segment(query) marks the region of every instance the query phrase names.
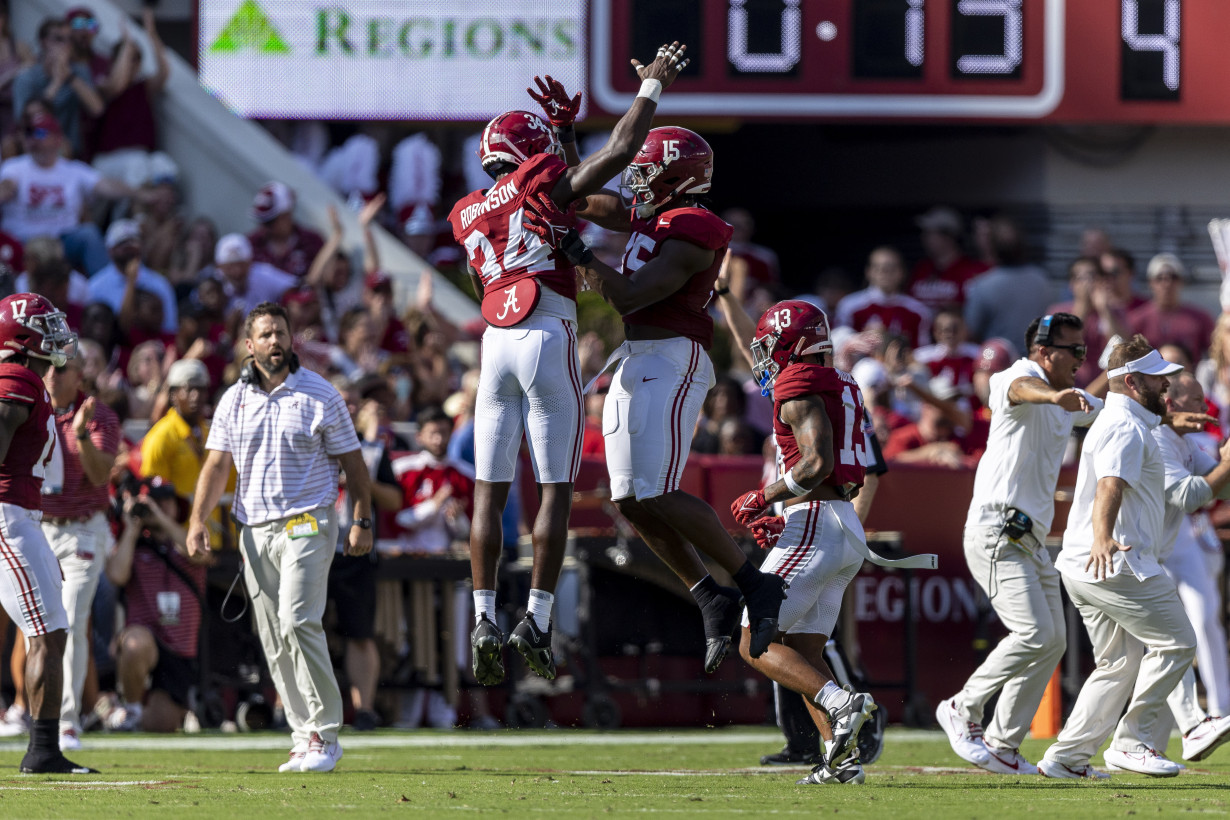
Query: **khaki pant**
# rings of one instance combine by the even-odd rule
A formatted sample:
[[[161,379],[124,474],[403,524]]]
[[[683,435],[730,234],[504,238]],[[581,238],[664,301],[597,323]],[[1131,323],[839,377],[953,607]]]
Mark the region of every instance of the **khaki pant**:
[[[82,693],[88,666],[90,635],[88,627],[93,600],[113,538],[106,519],[100,511],[84,521],[58,524],[43,520],[40,526],[58,560],[63,577],[61,593],[68,620],[68,628],[63,663],[64,674],[60,723],[60,730],[81,730],[80,719]]]
[[[972,527],[965,530],[964,551],[971,574],[987,595],[998,617],[1010,631],[969,678],[956,700],[957,711],[969,722],[982,723],[985,703],[1002,688],[993,719],[983,727],[986,743],[1001,748],[1018,749],[1028,731],[1049,680],[1066,648],[1066,633],[1060,587],[1060,576],[1044,546],[1028,550],[1009,541],[994,528]]]
[[[286,518],[251,527],[243,526],[240,540],[246,586],[253,603],[253,616],[275,686],[280,696],[296,746],[306,746],[312,732],[318,732],[326,742],[335,742],[343,716],[343,705],[321,623],[326,604],[327,580],[337,541],[338,521],[333,507],[320,507],[310,513],[318,520],[319,531],[314,537],[290,538],[286,531]]]
[[[1097,666],[1083,685],[1068,721],[1045,757],[1074,769],[1085,766],[1114,729],[1113,749],[1137,754],[1166,739],[1156,739],[1158,722],[1171,694],[1191,667],[1195,655],[1196,635],[1181,605],[1174,582],[1162,572],[1141,582],[1125,567],[1118,575],[1095,584],[1064,577],[1062,581],[1088,629]],[[1180,705],[1177,696],[1171,705]]]

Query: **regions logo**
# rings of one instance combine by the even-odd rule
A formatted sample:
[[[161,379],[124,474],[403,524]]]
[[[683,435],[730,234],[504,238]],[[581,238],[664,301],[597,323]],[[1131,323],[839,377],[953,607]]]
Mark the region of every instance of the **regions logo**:
[[[231,54],[250,49],[262,54],[288,54],[291,50],[285,40],[264,11],[255,0],[244,0],[218,36],[209,47],[209,52],[216,54]]]

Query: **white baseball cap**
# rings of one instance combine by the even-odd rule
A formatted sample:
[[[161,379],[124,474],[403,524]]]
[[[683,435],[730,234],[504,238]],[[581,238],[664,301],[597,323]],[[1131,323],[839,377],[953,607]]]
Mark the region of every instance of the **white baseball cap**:
[[[253,253],[249,240],[243,234],[234,233],[221,236],[216,246],[214,263],[219,265],[236,262],[251,261]]]
[[[166,381],[168,386],[173,388],[184,387],[208,387],[210,383],[210,377],[207,369],[203,362],[197,359],[180,359],[173,363],[169,369]]]
[[[1182,366],[1165,360],[1157,350],[1153,350],[1144,356],[1128,362],[1123,366],[1109,371],[1108,378],[1114,378],[1132,373],[1156,376],[1172,375],[1183,370]]]
[[[135,220],[127,219],[120,219],[111,223],[105,235],[105,245],[107,249],[111,249],[127,241],[135,241],[140,239],[140,226]]]

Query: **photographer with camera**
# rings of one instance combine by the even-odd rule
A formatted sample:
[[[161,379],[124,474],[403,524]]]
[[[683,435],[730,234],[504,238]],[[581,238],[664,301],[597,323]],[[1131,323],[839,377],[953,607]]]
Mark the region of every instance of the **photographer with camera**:
[[[127,619],[114,647],[117,666],[117,680],[125,704],[107,718],[108,728],[122,731],[173,732],[181,728],[188,709],[188,691],[199,679],[197,660],[202,596],[210,553],[188,556],[186,531],[179,523],[187,514],[172,485],[156,477],[121,491],[120,512],[122,532],[104,567],[109,581],[122,590]]]

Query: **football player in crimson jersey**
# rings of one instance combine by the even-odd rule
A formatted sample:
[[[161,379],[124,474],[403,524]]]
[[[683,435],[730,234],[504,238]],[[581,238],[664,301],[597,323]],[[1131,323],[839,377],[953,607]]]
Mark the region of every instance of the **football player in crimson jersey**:
[[[597,190],[630,161],[647,134],[661,90],[670,85],[686,65],[685,47],[675,43],[661,47],[650,66],[631,61],[642,80],[642,89],[604,147],[579,164],[572,124],[581,102],[549,77],[530,95],[545,109],[551,124],[525,111],[509,111],[493,119],[483,131],[480,153],[484,170],[495,179],[491,187],[462,198],[449,215],[455,238],[467,251],[471,278],[489,326],[484,333],[475,414],[475,490],[471,556],[476,621],[471,637],[475,678],[490,686],[504,680],[503,637],[495,622],[496,575],[502,547],[501,514],[507,498],[524,432],[542,501],[533,528],[533,565],[526,617],[514,628],[508,640],[538,675],[553,680],[556,670],[551,649],[551,612],[565,549],[573,483],[579,467],[583,425],[582,396],[576,327],[576,274],[570,263],[552,258],[551,249],[522,225],[526,198],[540,196],[562,207]]]
[[[0,300],[0,573],[0,604],[29,641],[25,669],[27,698],[32,719],[28,750],[20,766],[23,773],[82,774],[96,771],[68,761],[59,749],[59,723],[68,619],[61,598],[61,574],[59,564],[40,527],[40,491],[56,442],[52,405],[42,379],[50,366],[63,367],[74,351],[77,337],[68,327],[65,315],[39,294],[19,293]]]
[[[839,614],[844,590],[861,566],[866,549],[863,529],[851,499],[864,482],[863,405],[854,377],[831,366],[833,349],[826,315],[810,303],[795,299],[773,305],[759,321],[751,347],[756,378],[774,395],[774,421],[782,478],[765,488],[746,493],[731,505],[737,522],[751,528],[759,543],[772,548],[761,568],[787,579],[791,589],[779,618],[780,640],[757,659],[750,654],[750,632],[744,631],[740,647],[744,659],[772,680],[803,695],[819,731],[828,741],[828,752],[803,783],[861,782],[863,774],[857,760],[857,738],[862,724],[877,707],[869,694],[842,690],[825,660],[824,649]],[[784,502],[785,516],[765,518],[771,504]]]
[[[549,241],[623,317],[626,341],[611,358],[619,361],[604,407],[604,441],[613,501],[650,547],[689,586],[703,613],[706,639],[705,671],[713,672],[726,654],[739,619],[739,591],[747,601],[752,623],[751,655],[759,658],[777,633],[777,614],[785,595],[783,578],[756,570],[726,531],[715,512],[704,501],[680,489],[680,481],[704,398],[715,382],[708,354],[714,327],[707,311],[732,228],[695,199],[710,189],[714,152],[701,136],[681,127],[654,128],[622,178],[632,195],[631,211],[610,194],[591,195],[577,211],[606,228],[631,233],[620,273],[595,258],[553,202],[543,196],[529,201],[528,226]],[[696,550],[701,549],[734,577],[740,591],[719,586],[708,573]]]

